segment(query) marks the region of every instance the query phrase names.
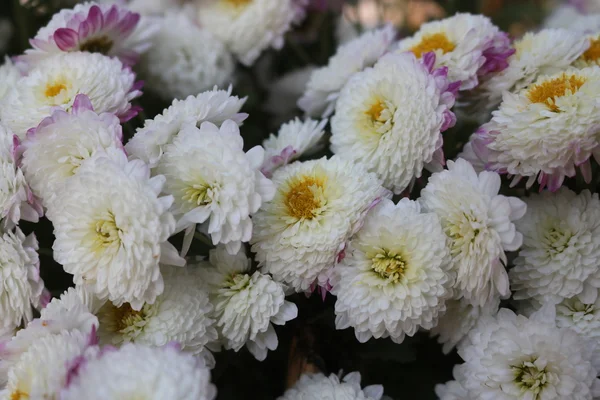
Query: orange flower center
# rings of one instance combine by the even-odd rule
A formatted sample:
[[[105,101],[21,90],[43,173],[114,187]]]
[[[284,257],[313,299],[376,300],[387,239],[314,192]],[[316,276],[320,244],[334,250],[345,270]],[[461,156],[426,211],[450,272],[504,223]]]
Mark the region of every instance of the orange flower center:
[[[304,177],[292,184],[290,189],[285,196],[285,202],[289,215],[299,219],[313,219],[315,216],[315,211],[322,206],[321,196],[324,185],[324,180],[312,177]]]
[[[454,43],[451,42],[445,33],[439,32],[441,33],[430,34],[424,35],[421,40],[421,42],[411,48],[410,51],[414,53],[417,58],[420,58],[426,53],[438,50],[441,50],[443,54],[453,51],[456,47]]]
[[[577,92],[585,82],[585,79],[576,75],[568,75],[564,72],[561,76],[532,86],[529,90],[527,96],[532,103],[541,103],[546,105],[552,112],[559,112],[560,110],[556,103],[556,99],[569,94],[571,95]]]

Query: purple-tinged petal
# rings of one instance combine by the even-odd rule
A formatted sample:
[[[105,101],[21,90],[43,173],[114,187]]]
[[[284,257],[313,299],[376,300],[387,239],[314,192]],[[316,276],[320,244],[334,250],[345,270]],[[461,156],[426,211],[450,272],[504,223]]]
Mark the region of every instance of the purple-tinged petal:
[[[589,184],[590,182],[591,184],[592,176],[592,170],[590,160],[589,162],[589,158],[586,162],[582,163],[579,167],[580,169],[585,182]]]
[[[41,295],[39,300],[40,304],[41,307],[44,308],[48,305],[52,298],[51,293],[45,288],[44,288]]]
[[[140,111],[142,111],[142,107],[138,106],[132,106],[130,109],[121,115],[119,115],[119,120],[123,123],[128,121],[137,116]]]
[[[99,6],[95,5],[90,8],[86,21],[90,24],[91,33],[95,33],[102,29],[104,24],[103,14]]]
[[[139,22],[140,18],[140,14],[134,13],[129,12],[118,24],[117,29],[124,35],[129,35],[136,27]]]
[[[77,115],[80,111],[87,110],[94,111],[93,105],[92,104],[88,96],[84,94],[78,94],[75,98],[74,103],[73,101],[72,112]]]
[[[117,6],[115,3],[108,11],[105,15],[104,20],[104,26],[108,28],[112,28],[112,26],[119,22],[119,11]]]
[[[430,73],[432,73],[434,69],[436,58],[435,52],[426,52],[422,57],[422,62]]]
[[[61,51],[69,51],[77,47],[79,36],[77,32],[71,29],[65,28],[60,28],[55,31],[53,37],[54,41]]]

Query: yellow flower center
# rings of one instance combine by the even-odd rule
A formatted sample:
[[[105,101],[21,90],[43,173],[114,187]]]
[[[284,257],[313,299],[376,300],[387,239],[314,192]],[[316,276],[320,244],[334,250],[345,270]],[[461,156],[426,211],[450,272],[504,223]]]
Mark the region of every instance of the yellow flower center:
[[[47,98],[53,98],[60,94],[62,92],[67,89],[66,83],[58,81],[60,82],[51,83],[47,84],[46,88],[44,93]]]
[[[132,308],[128,302],[119,307],[115,307],[111,302],[108,306],[110,310],[104,311],[108,316],[109,323],[106,324],[108,329],[114,332],[119,332],[127,330],[129,328],[134,326],[144,319],[144,315],[143,310],[137,311]]]
[[[600,61],[600,37],[595,39],[590,39],[590,47],[581,55],[580,59],[581,59],[588,62],[596,62]]]
[[[389,281],[389,282],[396,283],[400,281],[406,269],[406,262],[402,256],[391,252],[386,251],[378,254],[372,258],[372,268],[380,277]]]
[[[254,0],[221,0],[223,3],[236,7],[246,6],[252,2]]]
[[[323,179],[305,176],[292,183],[290,188],[285,196],[285,202],[289,215],[299,219],[313,219],[316,215],[316,211],[323,206],[322,201],[322,193],[325,183]]]
[[[105,248],[120,243],[121,230],[117,227],[114,215],[110,212],[108,212],[102,218],[93,223],[93,230],[95,234],[95,244],[92,248],[96,251],[101,251]]]
[[[413,52],[417,58],[421,58],[426,53],[438,50],[445,54],[454,50],[456,46],[449,39],[445,33],[441,32],[437,33],[424,35],[419,43],[411,48],[409,51]]]
[[[184,192],[183,200],[198,206],[210,204],[212,200],[210,193],[212,189],[208,184],[204,183],[200,183],[189,186]]]
[[[383,102],[379,101],[378,101],[372,105],[366,112],[367,115],[374,121],[378,121],[381,117],[382,114],[385,109]]]
[[[531,361],[523,361],[520,365],[512,366],[512,369],[515,377],[514,380],[515,384],[526,391],[531,391],[538,395],[543,389],[548,382],[545,369],[540,369],[535,364],[536,359],[535,358]]]
[[[113,41],[109,38],[105,36],[100,37],[91,38],[80,46],[80,51],[86,51],[92,53],[96,53],[107,54],[113,46]]]
[[[19,390],[14,391],[16,392],[11,393],[10,398],[10,400],[22,400],[29,399],[29,395]]]
[[[527,96],[532,103],[538,103],[545,104],[552,112],[559,112],[560,110],[556,103],[557,98],[576,93],[586,81],[585,78],[575,75],[569,75],[564,73],[558,77],[548,80],[538,84],[534,84],[528,91]]]

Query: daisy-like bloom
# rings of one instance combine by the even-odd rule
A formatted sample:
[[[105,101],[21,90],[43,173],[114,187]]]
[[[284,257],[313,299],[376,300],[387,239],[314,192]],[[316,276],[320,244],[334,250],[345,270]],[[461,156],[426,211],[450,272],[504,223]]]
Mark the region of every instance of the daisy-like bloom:
[[[207,121],[219,126],[226,120],[231,120],[240,125],[247,118],[248,114],[239,112],[247,99],[231,95],[232,87],[227,90],[218,90],[216,86],[210,91],[203,92],[196,96],[190,96],[183,100],[174,100],[171,106],[158,115],[152,120],[147,120],[142,128],[138,129],[135,135],[125,146],[126,150],[130,157],[140,159],[153,168],[157,166],[163,154],[165,146],[172,142],[186,123],[192,123],[199,127],[202,123]]]
[[[284,43],[283,35],[288,31],[295,20],[299,11],[294,0],[218,0],[214,1],[201,3],[198,8],[197,14],[200,25],[209,31],[218,39],[224,43],[229,49],[243,64],[248,66],[252,65],[262,52],[270,47],[281,49]]]
[[[9,400],[34,399],[57,399],[61,390],[68,382],[70,362],[82,354],[90,343],[90,334],[78,331],[67,331],[42,337],[37,340],[21,355],[8,372],[8,381],[4,390],[0,390],[0,398]]]
[[[161,29],[154,39],[152,46],[143,57],[140,63],[147,87],[169,100],[173,98],[184,98],[190,95],[194,95],[211,88],[215,85],[222,86],[231,82],[235,66],[233,58],[224,45],[208,31],[197,26],[190,20],[184,11],[177,13],[171,13],[161,19]]]
[[[457,274],[457,278],[455,288],[460,291],[459,297],[464,297],[474,305],[483,306],[491,298],[498,295],[506,299],[510,294],[508,275],[505,269],[507,262],[505,251],[515,251],[522,245],[523,236],[516,231],[514,222],[525,214],[526,206],[524,202],[515,197],[507,197],[498,194],[501,182],[498,173],[486,171],[477,174],[471,165],[465,160],[459,159],[455,162],[449,161],[447,170],[432,175],[427,185],[421,192],[420,201],[425,211],[436,213],[439,217],[449,242],[452,268]]]
[[[13,63],[9,57],[5,57],[4,63],[0,67],[0,103],[2,100],[10,90],[22,76],[21,72],[17,66]]]
[[[117,4],[98,4],[92,1],[77,5],[72,9],[64,9],[54,15],[48,24],[40,29],[34,38],[29,41],[34,48],[25,51],[24,55],[19,60],[32,65],[43,59],[61,52],[74,52],[78,51],[96,53],[119,58],[125,65],[133,65],[141,54],[151,46],[151,37],[156,31],[156,27],[147,20],[140,24],[140,15],[130,11],[126,8]]]
[[[23,323],[27,324],[33,318],[32,311],[32,305],[36,307],[40,306],[40,299],[45,284],[40,277],[39,265],[39,258],[37,253],[38,245],[36,238],[33,233],[26,237],[18,227],[11,231],[7,231],[0,236],[0,328],[14,328],[19,326]]]
[[[317,121],[310,119],[303,121],[297,118],[284,124],[280,128],[277,135],[272,134],[262,142],[265,150],[265,161],[261,170],[268,176],[271,176],[274,170],[291,162],[305,155],[309,155],[322,148],[321,140],[325,132],[323,128],[327,125],[327,120]]]
[[[332,119],[332,151],[340,156],[365,165],[369,171],[377,174],[385,187],[399,195],[416,178],[420,177],[424,167],[433,170],[441,170],[444,163],[442,132],[455,124],[456,118],[451,110],[459,83],[449,83],[447,79],[448,68],[434,70],[435,54],[428,53],[421,63],[412,53],[386,54],[375,66],[353,76],[344,87],[337,102],[336,112]]]
[[[508,60],[509,66],[502,71],[496,74],[477,88],[477,98],[483,108],[494,110],[502,100],[504,91],[517,92],[531,85],[539,76],[553,74],[565,70],[589,48],[589,43],[585,36],[577,32],[564,29],[544,29],[538,32],[531,32],[527,33],[513,44],[516,51]]]
[[[447,354],[465,338],[469,331],[474,328],[481,317],[493,315],[497,312],[500,304],[500,300],[499,296],[494,296],[482,306],[474,306],[469,301],[464,298],[457,300],[450,300],[446,302],[446,311],[440,319],[437,325],[431,330],[432,336],[439,335],[438,342],[443,344],[443,353]]]
[[[282,325],[296,317],[298,311],[295,304],[285,300],[284,286],[280,283],[274,281],[270,276],[257,271],[251,274],[251,262],[247,257],[243,249],[235,255],[230,255],[222,246],[210,251],[210,266],[202,266],[204,278],[210,287],[211,297],[211,302],[215,305],[214,316],[219,334],[219,342],[227,349],[232,349],[237,352],[245,345],[255,358],[261,361],[265,359],[269,350],[275,350],[279,344],[273,324]]]
[[[315,374],[303,374],[294,386],[286,391],[278,400],[298,400],[321,399],[352,400],[378,400],[382,399],[383,393],[383,387],[380,385],[373,385],[362,388],[360,383],[361,377],[359,372],[352,372],[341,378],[334,374],[327,376],[321,373]]]
[[[484,79],[489,75],[504,70],[508,65],[507,60],[514,52],[507,34],[501,31],[492,23],[490,19],[482,15],[474,15],[466,13],[458,13],[451,17],[438,21],[434,21],[423,24],[415,35],[398,43],[398,51],[408,51],[413,53],[419,58],[430,52],[434,52],[436,56],[436,67],[444,66],[448,67],[448,76],[451,81],[461,81],[460,90],[470,90],[477,86],[480,79]]]
[[[264,272],[271,273],[276,280],[290,285],[298,292],[307,291],[314,283],[327,288],[330,271],[345,248],[347,240],[359,229],[367,212],[383,197],[391,197],[391,193],[383,188],[375,175],[366,171],[362,166],[335,156],[329,160],[325,158],[287,165],[275,171],[272,179],[276,186],[276,193],[273,200],[264,204],[253,217],[254,229],[251,241],[253,251]]]
[[[575,66],[580,68],[600,66],[600,34],[594,33],[596,34],[588,36],[589,44],[589,48],[572,64]],[[600,16],[597,16],[599,23],[598,29],[594,32],[600,31]]]
[[[217,340],[217,332],[214,326],[214,320],[209,317],[214,307],[209,301],[208,292],[200,278],[197,269],[163,267],[161,271],[163,275],[165,288],[163,293],[158,296],[154,304],[145,304],[140,311],[134,311],[128,303],[118,307],[107,301],[97,312],[100,324],[98,332],[100,344],[120,345],[124,343],[132,342],[145,345],[159,347],[175,341],[180,344],[182,350],[204,358],[209,366],[214,366],[214,358],[205,346],[209,343]]]
[[[339,47],[336,52],[329,60],[328,65],[315,70],[308,81],[304,94],[298,101],[298,105],[307,115],[315,117],[320,116],[324,118],[330,116],[333,112],[340,92],[346,83],[354,74],[374,65],[380,57],[388,51],[396,36],[396,32],[390,24],[382,29],[366,32],[359,37]]]
[[[86,284],[99,298],[111,300],[117,307],[129,302],[133,309],[140,310],[145,302],[152,303],[163,290],[163,282],[159,267],[159,261],[166,264],[182,266],[186,262],[178,256],[175,248],[167,240],[175,229],[175,219],[168,210],[173,200],[171,196],[158,197],[166,179],[162,176],[150,177],[150,171],[144,163],[138,160],[129,162],[122,150],[115,150],[108,153],[98,152],[83,163],[76,174],[68,179],[48,211],[49,218],[54,224],[55,241],[53,247],[55,260],[62,264],[65,271],[74,275],[74,282],[78,285]]]
[[[592,303],[596,300],[597,290],[600,286],[600,273],[597,268],[600,258],[600,201],[597,194],[591,194],[587,189],[578,194],[564,188],[555,193],[546,192],[526,198],[527,212],[517,224],[517,229],[524,235],[523,246],[515,260],[515,266],[509,273],[516,300],[533,298],[541,303],[548,301],[558,303],[564,299],[579,296],[585,303]]]
[[[86,95],[77,95],[70,113],[60,109],[54,111],[52,115],[44,119],[36,128],[29,130],[25,139],[21,144],[18,150],[21,155],[21,167],[34,194],[48,205],[66,179],[75,174],[82,163],[98,151],[105,149],[122,149],[122,129],[118,118],[111,113],[96,114]]]
[[[413,336],[419,328],[430,329],[436,325],[439,317],[445,310],[445,301],[453,295],[454,274],[449,270],[449,253],[444,232],[437,216],[432,213],[421,213],[419,204],[404,198],[396,206],[391,200],[385,199],[369,213],[363,226],[349,243],[345,257],[335,269],[332,293],[337,296],[335,307],[337,329],[354,328],[357,339],[362,343],[372,338],[390,337],[395,343],[401,343],[406,335]]]
[[[71,109],[77,94],[85,94],[90,100],[96,113],[114,113],[123,122],[135,116],[139,110],[129,103],[141,94],[140,85],[135,82],[135,75],[131,70],[124,68],[120,61],[97,54],[75,52],[56,55],[41,62],[25,77],[19,80],[15,87],[6,95],[0,108],[0,118],[19,138],[24,138],[27,130],[36,126],[57,107],[67,110]]]
[[[496,316],[484,317],[469,334],[467,339],[459,348],[459,354],[465,362],[455,368],[459,381],[470,395],[466,398],[503,400],[532,399],[551,399],[590,400],[600,395],[600,381],[596,378],[598,372],[592,363],[592,355],[595,345],[569,329],[555,327],[554,306],[543,308],[529,318],[521,315],[518,316],[508,309],[501,309]]]
[[[61,400],[78,400],[82,399],[93,400],[137,398],[152,400],[213,400],[216,396],[216,388],[210,381],[210,370],[205,367],[200,359],[179,351],[178,346],[170,345],[160,348],[152,348],[129,343],[117,350],[105,350],[93,357],[89,357],[84,361],[71,381],[61,393]]]
[[[166,186],[164,191],[174,197],[173,213],[178,217],[177,231],[190,227],[192,235],[195,225],[208,221],[208,231],[214,244],[223,243],[233,255],[239,250],[242,242],[248,242],[252,234],[252,222],[249,216],[256,212],[262,203],[273,198],[275,190],[272,182],[259,171],[264,159],[264,149],[259,145],[244,153],[243,142],[238,126],[234,121],[228,120],[219,127],[210,122],[203,122],[199,129],[192,123],[183,126],[178,135],[164,149],[164,154],[156,169],[156,173],[166,176]]]
[[[0,122],[0,217],[2,221],[0,225],[4,230],[8,230],[18,224],[20,219],[26,220],[32,222],[37,222],[43,214],[43,210],[40,201],[33,194],[26,181],[22,169],[18,166],[17,155],[19,141],[17,137]]]
[[[533,85],[514,94],[506,93],[499,109],[493,113],[492,120],[480,128],[471,139],[473,148],[478,156],[485,164],[487,169],[514,176],[512,185],[517,184],[522,178],[527,178],[526,186],[530,188],[537,179],[541,189],[546,187],[555,192],[562,184],[566,177],[574,177],[578,166],[585,181],[589,183],[592,178],[590,159],[592,155],[600,161],[600,143],[598,137],[600,130],[600,102],[595,98],[600,88],[600,70],[597,66],[578,70],[572,69],[552,75],[540,77]]]

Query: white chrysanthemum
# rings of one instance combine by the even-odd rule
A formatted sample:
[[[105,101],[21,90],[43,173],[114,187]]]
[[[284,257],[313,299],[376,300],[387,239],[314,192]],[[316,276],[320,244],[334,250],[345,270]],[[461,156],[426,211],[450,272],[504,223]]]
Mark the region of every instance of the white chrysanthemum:
[[[116,150],[109,153],[98,152],[83,163],[76,174],[66,181],[62,192],[58,194],[47,214],[54,225],[55,242],[53,246],[54,256],[67,272],[73,274],[75,283],[89,285],[90,289],[102,299],[107,298],[118,306],[127,302],[138,311],[145,302],[152,303],[163,290],[163,283],[158,261],[168,264],[182,265],[186,262],[178,256],[175,248],[167,240],[175,228],[175,220],[168,210],[172,203],[172,196],[158,197],[165,180],[162,176],[151,177],[147,166],[139,160],[129,162],[122,151]]]
[[[443,344],[443,353],[447,354],[465,338],[469,331],[474,328],[481,317],[493,315],[497,312],[500,304],[500,300],[499,296],[494,296],[483,305],[472,305],[469,301],[464,298],[457,300],[450,300],[446,302],[446,311],[440,319],[437,325],[431,330],[431,334],[435,336],[439,335],[438,342]]]
[[[398,195],[416,178],[420,177],[424,167],[434,170],[440,170],[444,162],[441,132],[454,125],[456,120],[451,110],[458,85],[448,85],[446,70],[431,70],[433,61],[429,54],[422,63],[411,53],[387,54],[373,67],[354,75],[341,91],[332,120],[332,151],[340,156],[365,165],[369,171],[376,173],[386,187]]]
[[[507,262],[505,251],[515,251],[521,246],[523,237],[515,228],[514,221],[522,217],[527,209],[524,202],[515,197],[507,197],[498,194],[501,182],[498,174],[486,171],[477,174],[471,165],[463,159],[459,159],[455,162],[449,161],[447,170],[432,175],[427,185],[421,192],[420,201],[425,211],[435,212],[440,218],[445,232],[448,237],[453,268],[457,275],[455,288],[460,291],[459,297],[463,296],[474,305],[484,305],[491,297],[500,295],[506,299],[510,294],[508,275],[505,269]]]
[[[261,361],[266,358],[268,350],[275,350],[279,344],[273,324],[282,325],[296,317],[298,311],[295,304],[285,300],[284,286],[280,283],[273,281],[271,276],[256,271],[250,275],[251,261],[247,258],[243,249],[235,255],[231,255],[220,246],[210,252],[210,266],[202,266],[205,280],[210,284],[211,302],[215,305],[214,316],[219,334],[219,341],[227,349],[238,351],[245,345],[256,358]]]
[[[388,51],[396,36],[393,26],[389,25],[382,29],[366,32],[359,37],[339,47],[336,52],[329,60],[328,65],[315,70],[307,83],[304,95],[298,101],[298,105],[307,115],[315,117],[319,116],[327,117],[333,113],[339,93],[347,82],[354,74],[374,65],[380,57]]]
[[[503,93],[507,91],[512,92],[517,92],[527,87],[536,80],[539,76],[557,73],[569,67],[590,46],[585,36],[577,32],[564,29],[544,29],[538,32],[527,33],[513,44],[516,51],[508,60],[509,66],[478,87],[481,104],[490,109],[495,109],[502,99]]]
[[[33,233],[26,237],[18,227],[13,231],[7,231],[0,236],[0,328],[14,328],[33,320],[32,305],[36,307],[40,306],[40,297],[45,286],[40,276],[39,265],[39,258],[37,253],[38,245],[36,238]]]
[[[514,262],[516,266],[509,272],[515,299],[524,299],[533,298],[539,302],[550,301],[557,303],[564,299],[578,295],[587,303],[594,303],[600,286],[600,272],[598,268],[600,257],[600,201],[597,194],[591,194],[587,189],[578,194],[564,188],[555,193],[544,192],[539,195],[533,195],[526,199],[527,213],[517,224],[517,229],[524,235],[523,246]]]
[[[48,305],[41,310],[39,321],[40,319],[43,325],[49,327],[53,331],[79,330],[84,332],[88,332],[92,330],[92,326],[98,327],[99,323],[98,318],[94,315],[103,303],[84,286],[79,285],[75,288],[70,288],[63,293],[59,298],[52,299]]]
[[[0,65],[0,102],[14,86],[16,83],[22,76],[21,72],[18,67],[14,65],[14,64],[7,55],[4,60],[4,64]]]
[[[362,388],[360,383],[361,377],[359,372],[353,372],[348,374],[342,379],[333,373],[328,377],[321,373],[315,374],[303,374],[293,387],[289,389],[281,396],[276,400],[305,400],[324,399],[347,400],[378,400],[382,399],[383,393],[383,387],[380,385],[373,385]]]
[[[34,194],[42,199],[43,203],[48,206],[66,179],[75,174],[83,161],[90,157],[98,151],[106,149],[122,149],[122,129],[118,118],[111,113],[95,114],[88,98],[84,95],[77,95],[70,114],[61,109],[53,112],[51,116],[44,119],[37,128],[30,130],[19,148],[21,155],[21,167]]]
[[[463,147],[462,151],[457,155],[456,159],[462,158],[468,161],[473,167],[476,172],[479,173],[486,170],[485,164],[477,154],[473,148],[473,142],[469,141]]]
[[[449,381],[444,384],[439,384],[435,386],[435,394],[438,396],[439,400],[472,400],[467,391],[460,382],[458,379],[453,381]],[[453,372],[455,376],[458,372],[458,369],[455,367]]]
[[[435,67],[448,66],[448,76],[451,82],[461,81],[461,90],[470,90],[478,85],[480,77],[502,70],[506,67],[506,60],[514,51],[510,46],[510,42],[506,34],[502,32],[493,24],[489,18],[482,15],[474,15],[466,13],[459,13],[443,20],[429,22],[422,25],[417,33],[411,37],[400,41],[397,46],[397,51],[411,51],[419,58],[430,52],[434,52],[436,56]]]
[[[19,80],[3,100],[4,106],[0,107],[0,119],[22,139],[27,130],[38,125],[42,119],[50,115],[55,106],[68,110],[72,107],[77,94],[85,94],[90,100],[96,113],[110,112],[116,115],[124,122],[137,114],[137,109],[132,108],[130,102],[141,94],[139,85],[135,84],[135,74],[130,70],[124,68],[120,61],[95,53],[62,53],[42,61],[26,76]]]
[[[140,62],[147,87],[167,99],[178,98],[184,98],[190,95],[194,95],[211,88],[215,85],[222,86],[231,82],[235,65],[232,57],[222,43],[206,30],[199,27],[191,21],[185,11],[177,13],[171,13],[161,19],[161,29],[153,40],[153,46],[145,53]]]
[[[449,253],[444,232],[437,216],[432,213],[421,213],[418,203],[403,198],[396,206],[391,200],[385,199],[367,215],[363,226],[349,243],[346,256],[335,269],[332,293],[337,296],[335,307],[337,329],[354,328],[357,339],[362,343],[372,338],[390,337],[395,343],[401,343],[406,335],[413,336],[419,328],[430,329],[436,325],[439,317],[445,310],[445,301],[451,297],[455,276],[449,270]]]
[[[544,26],[548,28],[563,28],[576,31],[591,33],[597,33],[600,29],[600,15],[597,13],[589,13],[583,14],[573,6],[567,5],[563,5],[554,9],[551,15],[544,21]]]
[[[262,142],[265,150],[265,162],[262,169],[264,173],[271,174],[275,169],[287,164],[305,155],[309,155],[319,150],[322,146],[321,140],[325,133],[324,128],[327,124],[327,120],[317,121],[310,119],[303,121],[297,118],[284,124],[280,128],[277,135],[272,134]]]
[[[174,197],[173,212],[178,217],[177,230],[193,227],[197,224],[208,221],[208,231],[214,244],[223,243],[234,255],[239,249],[242,242],[248,242],[252,234],[252,222],[249,216],[258,210],[262,202],[272,200],[275,190],[273,184],[260,171],[264,158],[264,149],[259,145],[244,153],[243,142],[238,126],[234,121],[228,120],[219,127],[209,122],[203,122],[199,129],[193,123],[185,124],[172,142],[164,147],[164,153],[155,171],[165,176],[166,184],[164,191]]]
[[[153,119],[146,121],[144,127],[138,129],[135,135],[125,146],[126,150],[130,157],[140,159],[153,168],[157,166],[164,151],[164,146],[172,142],[184,125],[189,122],[199,127],[202,122],[210,122],[218,126],[227,120],[232,120],[239,125],[247,118],[247,114],[239,112],[247,99],[231,95],[232,87],[227,90],[218,90],[215,86],[214,90],[203,92],[196,96],[190,96],[184,100],[174,100],[171,106]]]
[[[166,346],[162,348],[151,348],[129,343],[117,350],[108,350],[100,353],[96,357],[85,361],[78,371],[78,375],[72,379],[69,386],[62,391],[60,399],[65,400],[95,400],[140,398],[147,400],[213,400],[216,396],[216,388],[210,381],[210,372],[200,360],[188,354],[180,352],[175,346]]]
[[[468,392],[469,398],[480,399],[509,400],[525,399],[572,400],[590,400],[600,394],[600,386],[597,377],[598,373],[592,364],[592,354],[595,345],[585,340],[572,330],[557,328],[554,321],[554,306],[544,308],[529,318],[516,315],[508,309],[501,309],[495,317],[484,317],[469,334],[467,339],[459,348],[459,354],[465,362],[457,367],[460,382]]]
[[[154,304],[145,304],[140,311],[134,311],[128,303],[118,307],[107,301],[97,312],[100,324],[98,331],[100,344],[120,345],[127,342],[159,347],[172,342],[179,343],[183,351],[203,357],[209,366],[214,366],[214,359],[205,346],[209,343],[217,340],[217,332],[213,326],[215,321],[209,317],[214,307],[209,301],[208,293],[196,269],[164,267],[160,270],[163,275],[165,288],[163,293],[158,296]]]
[[[8,372],[8,382],[5,389],[0,391],[0,398],[8,400],[33,399],[58,399],[60,391],[68,382],[70,365],[76,357],[80,357],[90,342],[90,334],[78,331],[66,332],[42,337],[37,340],[22,354]]]
[[[487,169],[515,176],[513,185],[523,178],[528,178],[526,185],[530,187],[537,180],[541,188],[547,187],[552,191],[557,190],[562,184],[565,177],[572,177],[576,175],[576,168],[579,167],[586,182],[590,182],[592,178],[592,169],[589,159],[593,155],[600,160],[600,142],[598,136],[600,129],[600,103],[597,99],[597,94],[600,90],[600,68],[596,67],[580,69],[572,69],[552,75],[539,77],[531,86],[514,94],[506,93],[499,109],[493,113],[493,119],[482,127],[472,136],[473,148],[485,164]]]
[[[572,64],[579,68],[591,67],[595,67],[600,66],[600,34],[596,33],[600,31],[600,15],[596,17],[599,23],[598,29],[594,30],[594,34],[588,36],[589,48]]]
[[[39,218],[43,213],[42,207],[39,200],[33,194],[26,181],[22,169],[18,166],[17,155],[19,140],[15,135],[0,122],[0,213],[1,225],[4,230],[8,230],[18,224],[21,219],[33,222],[38,222]]]
[[[263,205],[253,218],[254,232],[251,240],[253,244],[252,249],[264,272],[272,273],[276,280],[291,285],[298,292],[307,290],[315,283],[326,287],[330,272],[347,241],[358,229],[369,209],[381,198],[392,195],[381,186],[375,174],[369,173],[361,166],[335,156],[329,160],[325,158],[303,162],[297,162],[279,169],[273,174],[273,181],[276,186],[276,193],[273,200]]]
[[[245,65],[252,65],[261,53],[269,47],[279,49],[283,47],[284,41],[283,35],[289,30],[296,17],[297,9],[293,0],[219,0],[202,3],[198,8],[198,19],[201,26],[227,45],[230,51]]]

